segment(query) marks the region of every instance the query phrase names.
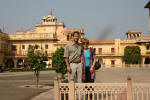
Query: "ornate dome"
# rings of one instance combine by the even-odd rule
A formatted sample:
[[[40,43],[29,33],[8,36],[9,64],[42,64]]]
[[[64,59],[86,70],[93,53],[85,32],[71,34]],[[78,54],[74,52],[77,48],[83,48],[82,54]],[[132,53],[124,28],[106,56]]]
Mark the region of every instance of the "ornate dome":
[[[42,20],[45,22],[56,22],[57,20],[56,16],[53,15],[52,12],[48,15],[43,17]]]

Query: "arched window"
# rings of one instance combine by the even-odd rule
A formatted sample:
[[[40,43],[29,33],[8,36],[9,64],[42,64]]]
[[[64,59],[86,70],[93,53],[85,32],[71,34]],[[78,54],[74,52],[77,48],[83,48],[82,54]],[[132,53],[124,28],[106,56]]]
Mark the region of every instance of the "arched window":
[[[69,35],[67,35],[67,41],[69,41]]]
[[[48,49],[48,44],[45,44],[45,49]]]

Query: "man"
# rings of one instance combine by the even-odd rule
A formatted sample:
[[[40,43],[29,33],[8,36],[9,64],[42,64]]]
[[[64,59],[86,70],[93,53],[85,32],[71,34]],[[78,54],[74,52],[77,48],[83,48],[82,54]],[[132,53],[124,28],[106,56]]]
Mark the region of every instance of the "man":
[[[64,55],[67,68],[68,74],[68,81],[70,81],[71,76],[74,77],[75,82],[76,82],[80,83],[82,79],[81,77],[82,73],[81,60],[81,45],[78,43],[79,39],[79,31],[78,33],[77,31],[73,33],[73,42],[67,44],[65,47]]]

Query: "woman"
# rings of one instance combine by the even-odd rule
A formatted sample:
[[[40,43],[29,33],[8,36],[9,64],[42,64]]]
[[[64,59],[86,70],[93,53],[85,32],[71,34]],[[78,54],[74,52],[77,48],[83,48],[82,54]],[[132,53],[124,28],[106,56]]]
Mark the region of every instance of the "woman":
[[[85,38],[81,39],[81,40],[83,47],[81,55],[81,59],[82,69],[82,81],[86,83],[89,83],[94,82],[95,74],[94,66],[96,61],[95,50],[92,48],[88,48],[89,42],[89,40]]]

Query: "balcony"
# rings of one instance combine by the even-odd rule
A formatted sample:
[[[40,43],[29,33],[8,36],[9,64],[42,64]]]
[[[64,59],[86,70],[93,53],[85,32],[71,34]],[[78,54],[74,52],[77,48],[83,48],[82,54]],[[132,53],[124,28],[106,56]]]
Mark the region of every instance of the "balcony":
[[[48,53],[48,57],[52,57],[53,53]]]
[[[12,52],[8,52],[10,53],[6,54],[6,56],[17,57],[25,57],[27,55],[25,54]]]
[[[8,49],[0,49],[0,53],[8,53]]]
[[[6,56],[17,57],[26,57],[27,56],[27,52],[23,52],[19,53],[15,52],[10,52],[6,54]],[[48,57],[52,57],[52,53],[48,53]]]
[[[115,52],[96,52],[96,56],[121,56],[121,54],[115,54]]]
[[[150,49],[149,49],[145,51],[147,52],[146,53],[150,54]]]

